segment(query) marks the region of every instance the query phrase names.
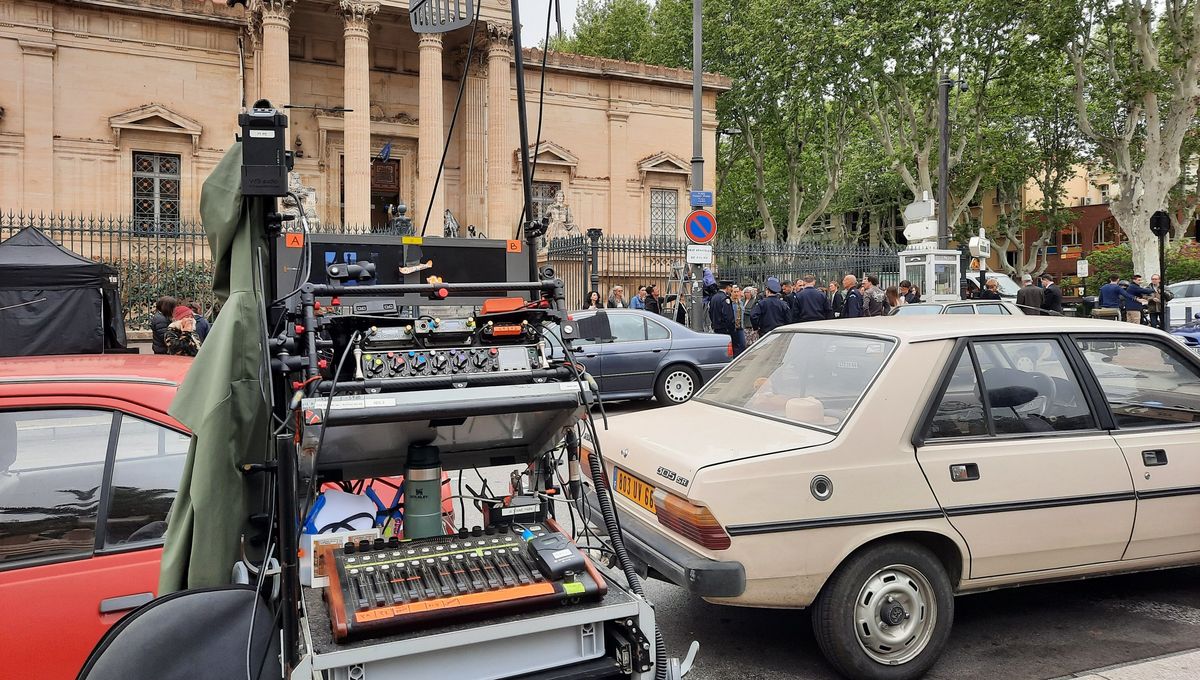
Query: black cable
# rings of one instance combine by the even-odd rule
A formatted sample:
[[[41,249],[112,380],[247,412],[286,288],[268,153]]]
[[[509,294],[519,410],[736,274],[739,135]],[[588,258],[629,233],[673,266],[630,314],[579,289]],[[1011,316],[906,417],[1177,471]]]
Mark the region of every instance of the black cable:
[[[542,131],[548,49],[552,15],[554,4],[550,3],[548,9],[546,28],[546,36],[542,48],[543,53],[541,64],[539,89],[538,122],[535,138],[534,153],[531,170],[531,181],[536,178],[536,174]],[[517,239],[521,239],[526,218],[533,219],[526,214],[526,206],[523,204],[521,216],[518,226]]]
[[[294,192],[288,192],[288,196],[296,202],[298,218],[304,235],[301,258],[302,258],[301,266],[298,270],[294,289],[286,295],[270,303],[270,308],[289,299],[299,293],[304,284],[308,282],[311,272],[311,246],[310,231],[307,220],[304,214],[304,207],[299,197]]]
[[[619,519],[612,501],[610,485],[605,479],[602,462],[603,455],[598,435],[590,409],[585,409],[585,417],[582,421],[588,428],[592,445],[592,455],[588,456],[593,483],[593,489],[597,499],[614,554],[631,590],[644,601],[649,602],[644,593],[639,576],[625,548]],[[655,680],[667,680],[667,662],[665,642],[660,627],[656,624],[654,633],[655,637]],[[567,364],[575,375],[581,397],[586,404],[583,379],[576,366],[569,358],[570,353],[562,339],[557,338],[564,351]]]
[[[458,469],[458,494],[460,497],[460,530],[466,530],[465,517],[465,498],[462,498],[463,494],[464,481],[463,478],[463,469]]]
[[[347,357],[352,354],[353,346],[360,335],[359,331],[355,331],[351,336],[333,374],[331,385],[324,412],[324,420],[313,455],[312,470],[307,489],[304,509],[299,518],[280,518],[280,522],[287,521],[298,521],[296,543],[299,544],[304,529],[303,518],[307,517],[314,499],[317,474],[317,463],[319,456],[328,427],[328,422],[331,411],[332,403],[337,387],[338,381]]]
[[[256,676],[251,676],[251,649],[256,615],[261,592],[270,560],[273,545],[272,540],[275,523],[269,523],[263,558],[255,588],[254,602],[252,606],[245,650],[245,660],[247,680],[256,680]],[[275,487],[272,486],[268,495],[270,505],[274,506]],[[261,674],[262,661],[259,665]]]
[[[475,44],[475,39],[479,21],[480,12],[483,3],[479,1],[476,5],[475,15],[469,40],[463,75],[462,76],[446,140],[444,144],[440,162],[431,193],[430,200],[427,205],[420,235],[424,237],[431,213],[431,208],[435,199],[455,127],[456,121],[465,90]]]

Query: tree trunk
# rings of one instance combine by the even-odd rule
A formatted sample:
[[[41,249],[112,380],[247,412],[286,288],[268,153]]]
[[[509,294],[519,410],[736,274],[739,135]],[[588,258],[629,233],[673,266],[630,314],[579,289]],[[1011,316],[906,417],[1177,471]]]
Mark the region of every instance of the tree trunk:
[[[755,169],[754,180],[756,205],[763,223],[762,239],[767,242],[776,242],[777,234],[766,198],[766,185],[764,165],[764,152],[754,138],[754,134],[747,126],[745,134],[747,145],[747,150],[751,157]]]
[[[868,214],[869,224],[869,244],[871,248],[879,248],[881,241],[881,217],[878,210],[873,210]]]
[[[1159,274],[1158,239],[1147,227],[1133,229],[1133,234],[1126,232],[1132,250],[1133,274],[1140,274],[1148,281],[1153,274]],[[1145,210],[1143,215],[1139,215],[1132,218],[1135,224],[1149,224],[1150,212]]]

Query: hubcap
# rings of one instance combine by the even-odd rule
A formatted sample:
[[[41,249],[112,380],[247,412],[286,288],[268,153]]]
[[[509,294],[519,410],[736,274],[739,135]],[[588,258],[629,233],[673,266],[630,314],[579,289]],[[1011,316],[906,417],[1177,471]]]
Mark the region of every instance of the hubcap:
[[[891,565],[872,574],[860,589],[853,613],[859,644],[873,660],[886,665],[901,665],[917,657],[927,645],[935,628],[937,613],[936,601],[928,580],[917,570],[906,565]]]
[[[691,376],[685,371],[675,371],[668,375],[665,382],[666,394],[671,401],[679,403],[687,401],[691,396],[694,389],[694,382]]]

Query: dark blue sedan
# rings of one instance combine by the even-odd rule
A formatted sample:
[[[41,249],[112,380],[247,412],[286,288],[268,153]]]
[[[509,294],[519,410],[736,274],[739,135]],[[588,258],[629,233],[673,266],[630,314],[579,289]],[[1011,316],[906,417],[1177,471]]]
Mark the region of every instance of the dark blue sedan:
[[[1196,314],[1194,319],[1183,325],[1171,331],[1173,335],[1192,351],[1200,354],[1200,314]]]
[[[647,399],[653,397],[665,405],[687,402],[700,387],[731,360],[732,348],[729,336],[696,332],[659,315],[639,310],[619,309],[574,311],[570,316],[577,324],[580,339],[574,342],[576,362],[583,365],[596,381],[602,397],[606,399]]]

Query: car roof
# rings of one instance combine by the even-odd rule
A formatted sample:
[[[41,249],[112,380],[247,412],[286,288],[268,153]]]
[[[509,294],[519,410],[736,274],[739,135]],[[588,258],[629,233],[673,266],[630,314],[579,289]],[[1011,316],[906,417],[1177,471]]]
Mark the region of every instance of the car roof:
[[[876,335],[893,337],[902,342],[910,343],[992,335],[1055,333],[1156,334],[1169,337],[1161,331],[1134,324],[1105,320],[1064,317],[1022,315],[980,315],[967,317],[951,315],[882,316],[791,324],[782,329],[806,332],[835,332]]]
[[[91,355],[58,355],[4,358],[0,360],[0,383],[75,382],[145,383],[176,387],[181,383],[192,362],[191,358],[178,356],[130,354],[95,354]]]

